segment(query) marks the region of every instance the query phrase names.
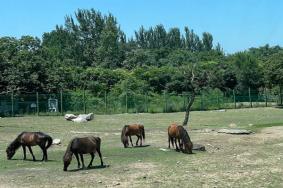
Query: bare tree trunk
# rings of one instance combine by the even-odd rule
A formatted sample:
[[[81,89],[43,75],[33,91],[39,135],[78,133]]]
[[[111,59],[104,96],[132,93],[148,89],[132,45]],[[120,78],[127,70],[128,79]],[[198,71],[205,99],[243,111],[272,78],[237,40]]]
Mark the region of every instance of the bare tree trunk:
[[[186,109],[185,118],[183,122],[183,126],[187,126],[188,122],[191,109],[192,106],[194,102],[195,98],[195,92],[192,92],[192,94],[186,107]]]

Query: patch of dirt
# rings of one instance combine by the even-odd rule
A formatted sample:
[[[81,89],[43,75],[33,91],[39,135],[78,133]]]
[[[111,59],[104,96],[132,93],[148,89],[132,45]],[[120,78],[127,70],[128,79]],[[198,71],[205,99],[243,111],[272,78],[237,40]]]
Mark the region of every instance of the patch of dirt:
[[[283,126],[273,126],[275,127],[270,127],[262,129],[260,133],[258,134],[257,135],[261,137],[273,139],[279,139],[283,138]]]
[[[148,180],[150,177],[154,177],[154,173],[155,175],[158,171],[158,166],[152,163],[146,162],[135,162],[137,163],[133,163],[129,164],[127,168],[124,168],[124,174],[126,177],[125,182],[124,180],[119,182],[119,187],[141,187],[141,186],[145,187],[147,183],[148,184],[149,184]],[[113,185],[115,186],[115,181]]]

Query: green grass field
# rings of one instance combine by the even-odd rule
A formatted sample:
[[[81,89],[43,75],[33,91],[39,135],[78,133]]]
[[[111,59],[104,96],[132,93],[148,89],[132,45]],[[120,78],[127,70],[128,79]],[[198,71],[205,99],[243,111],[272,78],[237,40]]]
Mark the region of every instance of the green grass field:
[[[167,128],[170,123],[175,122],[182,123],[184,113],[153,114],[135,114],[97,115],[93,121],[81,124],[65,121],[63,117],[34,117],[0,118],[0,187],[136,187],[283,187],[283,150],[283,110],[272,108],[256,108],[252,109],[229,110],[225,112],[212,111],[192,112],[189,133],[193,143],[204,144],[207,152],[194,152],[193,156],[176,152],[172,150],[162,152],[160,148],[168,148],[167,135]],[[68,172],[63,172],[63,165],[62,158],[69,140],[74,136],[92,135],[102,137],[102,152],[104,163],[110,166],[103,168],[95,168],[83,170],[76,170],[76,161],[74,157]],[[55,138],[61,138],[62,144],[58,146],[53,146],[48,150],[49,162],[34,161],[23,161],[23,152],[20,148],[12,160],[6,160],[5,148],[21,131],[42,131]],[[124,149],[120,141],[120,132],[123,125],[136,122],[144,124],[146,133],[145,143],[151,146]],[[256,134],[246,135],[233,135],[221,134],[211,130],[216,130],[220,128],[226,128],[235,123],[238,128],[252,129]],[[42,155],[38,147],[34,147],[35,158],[41,159]],[[96,155],[93,165],[100,165],[99,159]],[[88,164],[90,157],[86,155],[84,163]],[[31,155],[27,151],[27,158],[31,160]]]

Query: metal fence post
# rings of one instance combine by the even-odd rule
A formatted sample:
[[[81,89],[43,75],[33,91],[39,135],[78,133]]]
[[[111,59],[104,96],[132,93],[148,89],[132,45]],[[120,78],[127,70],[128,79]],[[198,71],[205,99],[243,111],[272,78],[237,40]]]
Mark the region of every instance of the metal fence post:
[[[60,105],[61,103],[60,107],[61,115],[63,115],[63,91],[61,88],[60,93]]]
[[[83,91],[83,100],[84,110],[85,115],[86,113],[86,107],[85,94],[85,88]]]
[[[265,92],[265,106],[267,107],[268,106],[267,102],[268,102],[267,90],[268,89],[264,88]]]
[[[12,89],[11,98],[11,114],[13,118],[14,115],[14,92]]]
[[[126,113],[128,113],[128,94],[126,90],[126,105],[125,103],[126,107]]]
[[[105,114],[107,114],[107,92],[105,90],[104,94],[104,98],[105,110]]]
[[[166,114],[167,110],[167,103],[166,94],[166,90],[164,90],[164,111]]]
[[[185,112],[186,108],[186,97],[185,93],[182,94],[183,98],[183,109]]]
[[[249,97],[250,107],[252,108],[253,107],[252,104],[251,91],[249,86],[248,92],[249,90]]]
[[[282,85],[280,85],[279,88],[280,93],[279,94],[279,98],[280,104],[281,106],[283,101],[282,96]]]
[[[137,101],[135,100],[137,100],[135,95],[133,95],[133,99],[136,113],[138,113],[137,105]]]
[[[37,112],[37,116],[39,116],[39,95],[37,91],[36,94],[36,104]]]
[[[203,98],[203,94],[201,92],[201,109],[199,110],[204,110]]]
[[[236,110],[236,99],[235,90],[233,90],[233,95],[234,103],[234,107]]]
[[[145,93],[145,109],[148,114],[148,100],[147,93]]]
[[[219,92],[217,92],[217,104],[219,110],[220,108],[220,103],[219,96]]]

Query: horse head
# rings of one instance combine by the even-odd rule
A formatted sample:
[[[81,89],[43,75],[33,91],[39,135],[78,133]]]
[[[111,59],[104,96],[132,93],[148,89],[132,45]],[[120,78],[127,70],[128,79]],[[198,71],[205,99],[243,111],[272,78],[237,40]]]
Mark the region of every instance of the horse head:
[[[121,135],[121,141],[123,144],[125,149],[126,148],[129,146],[129,145],[127,133],[128,131],[128,125],[125,125],[122,130]]]
[[[20,141],[19,143],[17,138],[7,147],[6,151],[7,155],[7,159],[10,160],[14,155],[17,149],[21,146]]]
[[[184,127],[182,126],[178,126],[180,133],[181,138],[184,146],[184,148],[183,152],[188,154],[192,154],[193,143],[191,141],[188,133]]]
[[[7,159],[10,160],[14,155],[16,151],[13,147],[9,146],[8,146],[6,150],[7,155]]]
[[[183,152],[187,154],[192,154],[192,151],[193,145],[191,141],[187,142],[185,142],[184,145],[184,151]]]
[[[70,152],[66,152],[63,158],[64,166],[63,170],[66,171],[67,171],[67,169],[71,162],[72,158],[72,153]]]

